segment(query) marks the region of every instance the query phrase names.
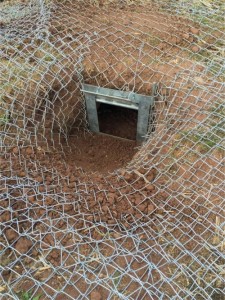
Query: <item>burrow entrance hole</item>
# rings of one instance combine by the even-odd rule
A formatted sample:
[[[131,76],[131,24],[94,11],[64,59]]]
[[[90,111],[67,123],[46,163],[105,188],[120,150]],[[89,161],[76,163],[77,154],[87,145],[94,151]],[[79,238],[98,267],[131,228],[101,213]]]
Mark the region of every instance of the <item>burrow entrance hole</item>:
[[[105,104],[101,103],[98,108],[98,119],[99,123],[100,133],[104,133],[109,135],[114,136],[114,138],[118,137],[130,140],[136,140],[137,129],[137,125],[138,111],[113,105]]]
[[[135,154],[139,151],[142,141],[139,137],[144,137],[147,129],[149,125],[148,122],[152,118],[153,106],[154,101],[153,96],[147,96],[115,90],[97,87],[86,84],[82,91],[86,92],[84,102],[83,104],[80,100],[76,106],[73,104],[77,97],[69,99],[70,106],[66,105],[66,109],[71,106],[71,111],[68,111],[69,117],[69,121],[74,122],[69,134],[67,137],[61,135],[59,130],[54,139],[54,156],[50,158],[56,167],[58,161],[63,160],[68,168],[80,168],[83,172],[91,173],[95,172],[105,174],[127,166],[132,160]],[[93,130],[93,123],[97,122],[97,131]],[[63,111],[60,100],[59,102],[59,111]],[[86,114],[82,113],[85,106]],[[86,94],[91,95],[89,99]],[[95,91],[95,98],[92,97]],[[89,116],[94,115],[92,119]],[[65,110],[64,115],[67,115]]]
[[[136,141],[137,121],[138,114],[137,111],[130,109],[101,103],[98,107],[98,119],[100,132],[96,133],[90,132],[85,134],[82,130],[75,128],[73,129],[69,138],[69,144],[71,151],[65,146],[65,158],[66,162],[69,166],[80,167],[87,172],[92,172],[107,173],[126,166],[132,159],[138,150],[138,145]]]

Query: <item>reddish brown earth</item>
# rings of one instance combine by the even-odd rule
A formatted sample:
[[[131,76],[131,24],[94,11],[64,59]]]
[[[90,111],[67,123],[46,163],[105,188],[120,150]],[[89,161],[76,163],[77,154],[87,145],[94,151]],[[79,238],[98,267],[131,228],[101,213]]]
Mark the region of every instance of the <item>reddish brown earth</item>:
[[[75,155],[70,157],[66,156],[64,161],[59,153],[49,153],[40,148],[19,146],[12,148],[8,154],[2,156],[0,163],[2,179],[9,177],[16,179],[5,180],[0,188],[3,197],[0,201],[2,212],[0,219],[1,224],[10,224],[10,228],[4,231],[7,240],[15,251],[16,258],[27,254],[25,264],[29,267],[34,261],[38,260],[39,255],[46,256],[46,260],[54,267],[61,265],[61,254],[55,247],[55,235],[62,248],[66,247],[67,251],[62,250],[62,254],[68,266],[76,264],[75,258],[67,258],[69,251],[76,251],[76,245],[70,234],[63,233],[68,224],[86,237],[88,229],[89,238],[99,242],[107,232],[106,228],[92,225],[100,221],[107,223],[115,228],[114,234],[116,239],[120,239],[124,243],[120,232],[130,228],[133,221],[138,220],[147,221],[151,215],[158,211],[154,201],[147,197],[151,197],[157,192],[152,182],[157,174],[154,169],[148,171],[148,184],[140,177],[140,173],[128,172],[121,168],[119,175],[106,175],[98,172],[94,173],[84,172],[76,167],[78,161]],[[115,142],[115,138],[98,135],[97,139],[105,142],[112,152],[116,152],[116,148],[122,147],[124,152],[119,148],[116,157],[125,157],[124,154],[129,151],[128,146],[135,142],[125,141],[126,148],[120,139]],[[32,239],[20,235],[24,232],[30,231],[31,227],[43,234],[40,239]],[[37,280],[45,280],[52,272],[51,268],[46,270],[36,271],[33,276]],[[12,187],[16,183],[27,178],[36,184],[32,185]],[[94,147],[91,151],[95,151],[96,166],[94,168],[104,168],[98,160],[98,146]],[[75,298],[80,294],[72,287],[67,286],[66,291]],[[58,278],[53,278],[47,283],[53,288],[65,282],[59,283]],[[93,250],[87,245],[82,245],[81,251],[86,255]],[[104,252],[106,257],[111,255],[111,246],[106,246],[104,242]],[[33,285],[32,280],[25,283],[21,282],[20,290]],[[85,283],[82,278],[76,285],[80,290],[85,289]],[[8,282],[14,275],[6,270],[3,275]],[[98,287],[103,299],[108,296],[108,291]],[[119,165],[115,162],[109,164],[105,170],[112,169]],[[17,274],[23,274],[23,266],[17,265]],[[94,290],[90,295],[90,300],[100,295]],[[43,286],[48,295],[52,295],[51,287]],[[85,163],[88,170],[94,166],[90,161]],[[88,145],[95,140],[96,136],[91,139],[87,134]],[[46,226],[50,226],[51,222],[51,232],[46,235]],[[127,246],[131,250],[134,244],[130,240]],[[15,227],[11,220],[16,219],[19,225]],[[159,196],[154,200],[159,203],[163,198]],[[56,299],[68,299],[59,294]],[[82,165],[87,155],[84,150]],[[138,286],[134,285],[129,288],[135,290]],[[87,143],[79,139],[81,145]],[[11,213],[6,209],[7,207],[11,207]],[[107,272],[116,272],[113,268]],[[33,219],[33,226],[29,220]],[[137,172],[146,172],[141,169]],[[123,264],[122,260],[116,263]],[[109,254],[105,253],[106,247]],[[135,150],[131,146],[131,152]],[[74,277],[74,282],[78,281]],[[129,199],[127,196],[130,192]]]
[[[76,168],[77,167],[81,167],[84,171],[95,172],[99,172],[102,174],[113,171],[124,166],[131,160],[133,156],[137,151],[137,145],[135,141],[124,140],[106,135],[102,134],[96,134],[92,133],[84,135],[83,133],[76,135],[69,138],[69,143],[70,147],[64,147],[65,162],[68,166]],[[54,162],[61,156],[56,152],[52,157],[50,156],[51,161]]]
[[[53,196],[45,196],[46,193],[51,195],[58,194],[64,194],[67,200],[67,204],[59,205],[58,210],[65,208],[69,215],[74,215],[84,213],[90,221],[96,221],[100,220],[112,223],[119,221],[124,222],[132,222],[132,216],[136,216],[139,219],[145,219],[145,217],[153,212],[155,208],[154,203],[147,197],[157,192],[152,182],[156,175],[156,171],[152,169],[147,170],[141,169],[137,171],[128,172],[122,169],[116,174],[109,175],[99,172],[93,173],[85,172],[77,166],[77,158],[66,154],[65,161],[58,151],[54,154],[46,152],[41,148],[36,149],[29,147],[14,147],[9,154],[3,156],[1,162],[2,176],[16,176],[22,179],[27,177],[32,178],[36,182],[35,191],[27,189],[26,195],[29,205],[38,205],[39,201],[39,196],[44,198],[44,204],[50,206],[58,203]],[[94,158],[97,164],[94,168],[102,168],[108,170],[104,165],[104,161],[107,164],[107,158],[100,162],[101,158],[97,156],[99,150],[97,146],[92,149],[92,151],[96,150]],[[112,137],[98,136],[104,141],[106,141],[106,145],[119,147],[119,145],[115,143],[110,144],[110,141],[115,141]],[[11,218],[7,211],[0,216],[1,221],[7,221]],[[11,192],[13,196],[23,195],[24,191],[19,189]],[[86,169],[93,167],[93,161],[86,160]],[[16,201],[16,207],[22,205],[21,210],[25,204],[23,201]],[[1,207],[7,206],[8,200],[1,200]],[[120,147],[115,157],[123,157]],[[37,207],[37,211],[31,213],[42,215],[42,210]],[[81,157],[83,165],[86,158],[86,152]],[[82,197],[86,198],[86,203],[78,201]],[[118,161],[107,165],[112,168]],[[145,173],[145,181],[139,174]],[[77,207],[72,209],[74,203],[77,203]],[[124,153],[130,149],[123,148]],[[131,192],[129,199],[125,196]],[[113,152],[113,156],[117,150],[113,148]],[[51,209],[48,214],[51,218]]]
[[[135,142],[118,139],[107,136],[84,134],[82,130],[73,132],[68,140],[69,148],[63,140],[57,151],[48,151],[43,147],[20,146],[11,148],[6,155],[3,155],[0,162],[2,178],[15,176],[14,179],[6,180],[0,189],[4,196],[0,201],[0,206],[3,210],[0,220],[3,224],[11,224],[12,219],[18,220],[18,228],[7,229],[4,233],[7,240],[17,252],[18,256],[28,253],[26,264],[32,264],[32,259],[38,260],[41,250],[43,255],[48,253],[47,261],[58,267],[61,263],[59,250],[54,248],[53,232],[46,234],[46,227],[38,220],[44,220],[49,227],[51,221],[60,219],[51,230],[57,231],[57,238],[62,246],[73,252],[77,250],[69,233],[63,238],[59,229],[64,230],[70,226],[81,231],[84,237],[89,232],[89,237],[96,241],[101,240],[108,232],[103,226],[100,231],[90,226],[100,221],[119,229],[112,236],[131,252],[133,251],[133,243],[131,238],[126,245],[121,231],[132,228],[133,222],[154,220],[151,224],[154,233],[160,228],[160,220],[168,215],[166,211],[170,211],[171,219],[175,222],[182,213],[182,204],[176,198],[166,201],[168,194],[157,189],[154,181],[157,175],[156,170],[150,166],[129,172],[124,169],[137,151]],[[73,65],[77,54],[71,54],[71,47],[76,50],[77,42],[72,42],[67,33],[91,33],[95,31],[99,34],[98,39],[92,44],[84,61],[84,82],[115,88],[135,87],[136,91],[149,94],[153,82],[170,82],[179,71],[190,68],[194,63],[186,60],[186,50],[194,53],[200,50],[197,44],[200,31],[197,25],[180,17],[169,16],[152,7],[148,9],[137,7],[128,11],[122,8],[110,12],[106,9],[79,7],[73,13],[70,6],[63,5],[56,10],[51,30],[53,42],[57,41],[61,48],[59,36],[65,36],[64,45],[70,45],[65,51]],[[122,117],[121,112],[117,115],[106,112],[99,115],[101,132],[131,139],[135,137],[136,116]],[[59,112],[73,120],[77,114],[76,106],[70,115],[75,98],[70,96],[65,109],[59,101],[55,115]],[[30,230],[32,224],[27,218],[34,220],[35,228],[43,234],[35,247],[31,240],[17,234]],[[69,91],[73,91],[75,84],[70,84],[72,66],[70,71],[62,70],[60,74],[68,84],[62,92],[63,97]],[[108,291],[101,287],[90,293],[90,299],[107,299]],[[132,264],[132,269],[142,278],[145,272],[146,260]],[[188,201],[185,211],[187,223],[193,222],[192,215],[197,209],[193,200],[193,208]],[[152,244],[148,235],[142,234],[140,238],[148,251],[151,246],[155,250],[158,245]],[[129,265],[129,254],[126,258],[120,257],[116,264],[122,268]],[[35,273],[34,278],[43,280],[48,277],[51,270],[46,270],[39,274]],[[67,287],[65,291],[76,299],[81,295],[72,287]],[[85,256],[93,251],[92,246],[84,243],[81,250]],[[18,186],[18,181],[28,179],[36,183],[32,186]],[[135,282],[131,284],[129,278],[123,283],[126,288],[129,284],[129,291],[138,289]],[[74,280],[81,291],[87,288],[83,279],[79,283],[74,275]],[[58,289],[60,283],[58,277],[47,284]],[[166,174],[161,183],[162,191],[171,177]],[[49,82],[59,70],[47,75],[44,81]],[[105,256],[110,256],[111,246],[104,242],[104,247],[108,252]],[[162,257],[156,255],[151,259],[156,263],[162,261]],[[61,89],[61,83],[53,84],[52,89],[57,91]],[[161,283],[159,274],[153,275],[153,281]],[[28,53],[31,58],[35,48],[31,44]],[[172,193],[179,187],[175,177]],[[143,41],[147,43],[142,51],[147,55],[139,52]],[[77,262],[75,257],[67,264],[72,266]],[[23,274],[23,266],[17,269],[17,274]],[[184,229],[178,228],[177,232],[182,236]],[[184,170],[188,184],[191,178]],[[133,296],[144,298],[144,292]],[[59,293],[57,300],[67,298]],[[107,173],[120,169],[116,175]],[[142,54],[138,65],[136,61],[140,54]],[[9,279],[9,274],[5,271],[4,276]],[[49,289],[48,293],[54,295],[53,291]],[[68,19],[67,11],[72,12]],[[139,76],[135,78],[134,69]],[[99,267],[96,262],[93,268]],[[26,282],[25,289],[30,285]],[[140,174],[145,174],[145,180]],[[6,208],[11,207],[10,213]],[[180,56],[177,60],[173,57]],[[12,188],[15,183],[17,188]],[[73,80],[77,83],[77,77]],[[46,252],[51,248],[52,252]],[[65,62],[69,69],[70,65]]]

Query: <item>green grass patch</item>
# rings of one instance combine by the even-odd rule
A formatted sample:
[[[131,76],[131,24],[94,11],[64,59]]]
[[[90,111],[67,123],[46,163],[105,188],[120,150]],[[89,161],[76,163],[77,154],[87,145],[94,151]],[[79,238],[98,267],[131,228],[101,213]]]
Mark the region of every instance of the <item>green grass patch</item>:
[[[205,120],[201,124],[196,127],[189,130],[185,130],[176,135],[176,140],[172,149],[171,150],[171,154],[175,157],[183,155],[186,157],[197,155],[197,153],[204,154],[214,150],[224,153],[225,149],[225,143],[224,145],[225,135],[225,104],[221,103],[216,103],[208,112]]]
[[[38,300],[42,297],[40,296],[42,295],[32,296],[32,292],[24,291],[23,291],[16,296],[18,296],[20,300]]]

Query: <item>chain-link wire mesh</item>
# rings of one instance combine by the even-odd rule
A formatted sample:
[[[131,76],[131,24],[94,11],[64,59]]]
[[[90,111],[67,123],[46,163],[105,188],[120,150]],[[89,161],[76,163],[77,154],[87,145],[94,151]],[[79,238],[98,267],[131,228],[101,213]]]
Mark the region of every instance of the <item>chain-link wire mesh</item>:
[[[158,1],[84,1],[19,0],[0,2],[0,130],[1,134],[0,217],[1,225],[0,248],[0,298],[29,300],[46,299],[164,299],[225,299],[225,218],[224,213],[225,167],[224,163],[225,135],[225,6],[223,1],[198,0]],[[137,116],[105,107],[99,114],[106,134],[95,134],[90,132],[82,89],[82,83],[151,96],[153,84],[158,86],[146,141],[141,145],[129,140],[109,136],[124,129],[131,130]],[[125,137],[129,139],[133,133],[128,132]]]

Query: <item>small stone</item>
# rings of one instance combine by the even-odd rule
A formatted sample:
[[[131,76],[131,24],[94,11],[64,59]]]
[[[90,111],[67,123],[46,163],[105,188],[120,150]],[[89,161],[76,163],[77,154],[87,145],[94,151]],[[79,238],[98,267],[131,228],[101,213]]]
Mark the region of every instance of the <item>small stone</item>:
[[[195,35],[199,35],[199,31],[200,32],[198,28],[196,28],[192,27],[191,29],[190,27],[190,32]]]
[[[51,27],[50,26],[49,31],[52,35],[57,34],[58,31],[57,31],[55,27]]]
[[[116,211],[112,211],[113,218],[114,216],[116,218],[118,214],[117,213]]]
[[[158,46],[157,48],[161,50],[164,50],[166,46],[165,43],[161,42]]]
[[[155,185],[149,184],[150,185],[146,186],[146,189],[149,191],[153,191],[155,187],[153,186]]]
[[[109,193],[108,196],[108,201],[110,205],[113,205],[114,204],[116,195],[113,193]]]
[[[43,248],[46,248],[47,245],[54,246],[55,244],[53,236],[51,234],[47,234],[44,238],[43,240],[44,244],[43,242]]]
[[[57,258],[59,257],[59,254],[57,250],[53,250],[50,255],[51,255],[51,257],[56,259]]]
[[[65,184],[62,190],[64,193],[69,193],[70,192],[70,188],[66,185]]]
[[[50,205],[55,201],[50,197],[46,197],[46,200],[45,198],[46,205]]]
[[[117,239],[121,238],[121,234],[117,232],[115,232],[114,234],[113,232],[113,236],[116,240]]]
[[[93,222],[94,218],[93,216],[88,216],[87,219],[88,221]]]
[[[39,252],[35,249],[33,249],[32,253],[32,257],[33,255],[34,257],[38,256]]]
[[[5,235],[8,241],[10,241],[14,240],[18,237],[18,233],[12,229],[7,229],[5,233]]]
[[[67,212],[74,210],[73,209],[73,205],[71,204],[65,204],[64,207],[64,211]]]
[[[198,53],[200,51],[200,47],[196,45],[191,48],[191,49],[194,53]]]
[[[89,204],[89,209],[91,209],[95,207],[96,206],[96,202],[95,201],[91,201]]]
[[[169,43],[173,44],[172,45],[176,44],[176,37],[171,37],[169,41]]]
[[[164,199],[168,198],[169,194],[168,196],[167,192],[162,192],[158,195],[160,195],[160,197]]]
[[[134,213],[134,209],[132,207],[128,209],[127,212],[129,214],[133,214]]]
[[[170,94],[170,89],[168,88],[161,88],[160,91],[161,95],[164,96],[169,96]]]
[[[143,202],[143,199],[141,197],[137,197],[135,200],[135,204],[138,205],[142,202]]]
[[[108,198],[108,201],[110,205],[113,205],[115,201],[114,198]]]
[[[115,225],[115,220],[110,219],[109,221],[108,219],[108,224]]]
[[[153,173],[149,173],[146,177],[146,178],[149,182],[153,181],[154,177],[155,177]]]
[[[33,245],[31,241],[24,237],[21,237],[18,241],[15,246],[15,248],[20,254],[24,254],[28,252],[32,246]]]
[[[49,187],[51,184],[51,182],[47,181],[45,181],[45,184],[47,188],[47,190],[51,187]]]
[[[198,83],[199,84],[204,84],[205,82],[205,80],[201,77],[194,77],[194,81]]]
[[[1,216],[0,214],[0,223],[7,222],[11,219],[11,215],[9,211],[4,212]]]
[[[190,43],[193,43],[194,41],[194,37],[192,36],[190,36],[188,40],[189,40]]]
[[[188,33],[185,33],[181,36],[185,39],[188,40],[190,36]]]
[[[44,181],[43,180],[42,176],[39,176],[34,179],[40,183]]]
[[[132,179],[132,174],[128,173],[126,173],[124,177],[125,180],[130,181],[128,180]]]
[[[101,196],[96,199],[101,203],[104,201],[104,198]]]
[[[41,193],[45,192],[45,186],[43,185],[42,184],[39,188],[39,192]]]
[[[142,214],[138,213],[137,215],[136,213],[136,218],[139,219],[140,219],[144,216]]]
[[[146,208],[146,205],[144,204],[142,204],[137,207],[141,212],[144,212]]]
[[[108,196],[109,198],[113,198],[114,200],[115,196],[115,193],[109,193]]]
[[[145,236],[147,235],[143,234],[141,235],[140,236],[140,240],[144,240],[148,238]]]
[[[126,170],[124,169],[122,169],[120,170],[121,176],[124,176],[126,172]]]
[[[106,216],[103,216],[101,217],[101,222],[107,222],[108,218]],[[96,219],[96,218],[95,218]],[[97,220],[96,220],[97,221]]]
[[[36,197],[34,196],[30,196],[29,195],[28,200],[30,203],[35,203],[36,201]]]
[[[74,189],[75,187],[75,182],[72,182],[68,185],[69,189]]]
[[[142,167],[138,169],[138,172],[142,174],[143,176],[146,172],[146,169],[143,167]]]
[[[102,206],[102,208],[103,212],[107,212],[108,211],[108,207],[109,206],[106,205]]]
[[[70,181],[71,183],[75,182],[77,178],[73,175],[70,176]]]
[[[94,291],[92,292],[91,292],[90,296],[90,300],[101,300],[102,298],[101,294],[99,292],[95,291]]]
[[[155,206],[153,204],[149,204],[148,207],[148,213],[150,214],[155,210]]]
[[[176,39],[176,44],[179,45],[182,41],[182,39],[178,37]]]
[[[26,175],[27,174],[23,171],[22,171],[17,175],[20,177],[25,177]]]
[[[29,155],[33,154],[33,149],[31,147],[27,147],[29,148],[26,148],[26,154]]]
[[[52,177],[48,176],[47,177],[46,175],[45,180],[50,183],[52,182]]]
[[[12,153],[17,154],[19,153],[19,151],[18,147],[14,147],[12,150]]]

